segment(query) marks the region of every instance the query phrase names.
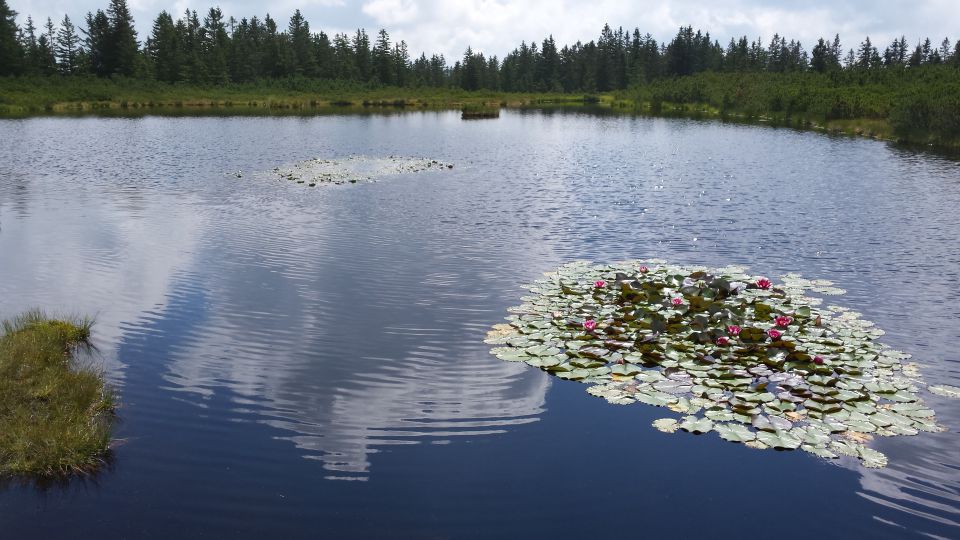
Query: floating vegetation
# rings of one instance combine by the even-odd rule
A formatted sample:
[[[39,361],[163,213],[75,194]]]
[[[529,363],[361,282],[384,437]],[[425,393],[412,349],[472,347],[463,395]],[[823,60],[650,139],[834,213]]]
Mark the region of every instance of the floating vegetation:
[[[418,158],[407,158],[392,156],[381,158],[374,158],[363,156],[353,156],[342,159],[314,159],[298,162],[288,167],[276,167],[270,175],[277,180],[287,180],[313,187],[322,184],[351,184],[376,181],[385,176],[414,173],[432,170],[450,170],[454,166],[434,159]],[[238,173],[238,178],[243,176]]]
[[[461,119],[467,120],[472,119],[488,119],[499,118],[500,114],[500,105],[474,104],[467,104],[461,110]]]
[[[660,261],[630,261],[613,265],[567,264],[532,286],[522,305],[512,309],[507,324],[498,324],[488,333],[487,342],[498,346],[491,351],[501,360],[526,363],[564,379],[592,383],[587,392],[615,404],[646,403],[686,415],[679,420],[667,418],[653,422],[655,429],[670,433],[679,430],[697,434],[714,432],[723,439],[758,449],[804,450],[822,458],[857,457],[865,467],[884,467],[887,457],[865,445],[876,437],[944,431],[918,394],[924,384],[915,363],[901,363],[910,356],[875,341],[884,332],[843,306],[823,307],[820,299],[804,295],[808,291],[829,295],[844,293],[826,280],[807,280],[795,274],[784,275],[781,286],[764,277],[746,275],[744,267],[713,268],[668,265]],[[930,386],[929,391],[943,396],[960,397],[960,387]]]

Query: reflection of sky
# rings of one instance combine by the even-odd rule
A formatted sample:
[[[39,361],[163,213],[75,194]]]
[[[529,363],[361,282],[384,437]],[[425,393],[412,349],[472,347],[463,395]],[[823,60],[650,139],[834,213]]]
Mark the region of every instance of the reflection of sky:
[[[956,328],[942,326],[943,340],[929,341],[929,328],[957,318],[958,260],[949,240],[957,230],[950,213],[960,201],[949,162],[897,153],[873,142],[841,140],[780,130],[757,132],[742,126],[507,112],[496,122],[460,124],[454,113],[368,118],[41,120],[0,125],[27,134],[0,153],[0,234],[0,311],[6,313],[35,305],[100,314],[96,330],[107,352],[139,335],[152,334],[160,345],[108,365],[115,380],[145,365],[151,377],[124,381],[123,396],[149,396],[163,430],[180,420],[162,416],[172,393],[216,416],[249,409],[332,477],[377,479],[377,453],[396,445],[467,441],[543,418],[548,380],[537,371],[495,360],[480,341],[488,325],[499,321],[522,293],[518,286],[563,261],[657,256],[685,263],[748,263],[759,273],[790,271],[832,279],[851,293],[836,302],[850,305],[889,331],[883,342],[916,354],[928,380],[957,383]],[[960,426],[955,409],[942,400],[932,402],[951,432],[876,442],[891,458],[890,469],[860,473],[864,497],[879,504],[877,514],[896,522],[901,510],[941,525],[957,522],[956,431]],[[451,172],[391,179],[376,184],[312,190],[282,184],[239,183],[223,171],[256,171],[304,158],[353,154],[432,156],[457,164]],[[83,145],[72,141],[77,124],[90,136]],[[917,290],[900,286],[917,275],[927,285]],[[132,398],[126,414],[141,413]],[[184,453],[209,450],[187,444]],[[126,454],[144,451],[133,442]]]
[[[82,187],[70,184],[72,178],[53,175],[31,178],[29,173],[21,173],[18,183],[25,187],[6,193],[0,190],[0,315],[5,316],[38,307],[52,314],[96,316],[95,341],[114,378],[121,378],[123,373],[119,368],[123,360],[116,358],[116,343],[122,337],[124,323],[135,320],[146,311],[163,308],[174,274],[188,266],[204,220],[184,205],[184,200],[154,195],[145,203],[120,197],[102,200],[102,204],[86,204],[83,200]],[[0,184],[9,182],[8,178],[0,178]],[[78,202],[83,208],[73,208]]]

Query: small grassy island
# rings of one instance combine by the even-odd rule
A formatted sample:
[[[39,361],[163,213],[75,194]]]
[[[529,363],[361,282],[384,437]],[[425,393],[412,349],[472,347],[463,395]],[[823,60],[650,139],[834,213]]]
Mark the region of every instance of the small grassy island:
[[[55,476],[92,471],[102,464],[109,448],[111,427],[115,402],[112,393],[105,384],[101,373],[88,365],[79,365],[74,356],[77,347],[89,347],[91,320],[52,320],[39,311],[32,311],[5,322],[0,327],[0,447],[0,476]]]

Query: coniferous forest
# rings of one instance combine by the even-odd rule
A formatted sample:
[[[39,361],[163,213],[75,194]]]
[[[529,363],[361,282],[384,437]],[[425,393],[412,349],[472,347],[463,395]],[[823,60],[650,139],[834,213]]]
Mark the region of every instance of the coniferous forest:
[[[398,95],[427,91],[575,94],[610,94],[620,103],[643,104],[651,113],[682,104],[701,104],[722,114],[761,115],[817,121],[872,119],[888,124],[899,137],[909,140],[954,145],[960,138],[960,41],[898,38],[887,44],[875,44],[867,37],[855,44],[844,44],[839,35],[821,38],[811,48],[777,33],[769,39],[741,37],[730,39],[725,45],[706,32],[683,26],[671,40],[662,43],[646,32],[604,26],[597,40],[558,45],[551,35],[539,42],[522,43],[504,57],[487,56],[468,47],[461,58],[449,59],[440,54],[412,56],[405,41],[395,42],[383,28],[372,36],[361,28],[351,35],[317,32],[297,9],[284,23],[267,15],[235,18],[214,7],[202,14],[189,10],[177,17],[165,11],[155,16],[149,36],[138,35],[126,0],[110,0],[109,5],[77,22],[64,15],[60,22],[26,20],[20,26],[6,0],[0,0],[0,75],[7,97],[0,96],[0,107],[32,102],[23,95],[34,93],[47,109],[51,102],[117,99],[116,90],[105,97],[103,81],[115,83],[200,88],[259,88],[322,92],[395,88]]]

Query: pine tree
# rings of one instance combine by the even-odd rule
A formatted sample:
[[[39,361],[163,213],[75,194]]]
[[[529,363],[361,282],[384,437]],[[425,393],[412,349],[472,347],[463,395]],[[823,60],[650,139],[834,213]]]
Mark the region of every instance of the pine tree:
[[[110,72],[109,56],[110,23],[106,14],[101,10],[97,10],[95,15],[88,12],[86,16],[86,29],[83,30],[90,72],[98,76],[108,76]]]
[[[17,13],[8,6],[6,0],[0,0],[0,76],[13,75],[18,74],[22,71],[23,57],[23,50],[17,36],[18,31],[16,23],[16,17]]]
[[[228,62],[228,56],[230,46],[229,39],[224,22],[222,11],[218,8],[210,8],[204,20],[201,44],[201,48],[206,70],[206,76],[208,81],[215,84],[221,84],[229,82]]]
[[[394,84],[399,87],[405,87],[409,85],[410,58],[406,41],[402,40],[395,44],[392,57],[394,65]]]
[[[373,67],[373,72],[374,76],[379,83],[383,85],[389,85],[394,84],[393,75],[394,68],[391,50],[391,45],[389,35],[385,29],[380,29],[373,47],[371,55]]]
[[[81,52],[80,45],[80,41],[75,28],[68,15],[64,15],[64,17],[57,34],[56,53],[60,72],[65,75],[75,74],[79,71],[80,67],[79,57]]]
[[[315,76],[317,64],[312,45],[309,24],[302,15],[298,8],[289,21],[288,30],[292,48],[293,72],[297,75],[311,77]]]
[[[154,75],[158,80],[166,82],[178,82],[181,78],[183,65],[183,52],[176,26],[170,14],[162,10],[154,21],[151,34],[147,41],[146,50],[148,56],[152,62]]]
[[[55,54],[55,40],[54,27],[51,19],[48,17],[46,24],[44,26],[45,31],[37,39],[37,45],[35,63],[35,69],[37,73],[45,75],[50,75],[57,72],[57,66]]]
[[[363,29],[358,29],[352,40],[352,48],[354,56],[355,76],[361,82],[366,82],[370,81],[372,75],[371,70],[371,51],[369,37]]]
[[[107,12],[109,20],[109,36],[108,40],[109,52],[106,57],[108,61],[107,65],[108,73],[112,75],[133,76],[136,71],[138,64],[139,45],[133,19],[125,0],[111,0]]]
[[[38,70],[39,59],[38,43],[36,33],[36,28],[33,22],[32,17],[28,15],[25,26],[21,31],[20,40],[22,48],[24,52],[24,66],[27,73],[36,73]]]

